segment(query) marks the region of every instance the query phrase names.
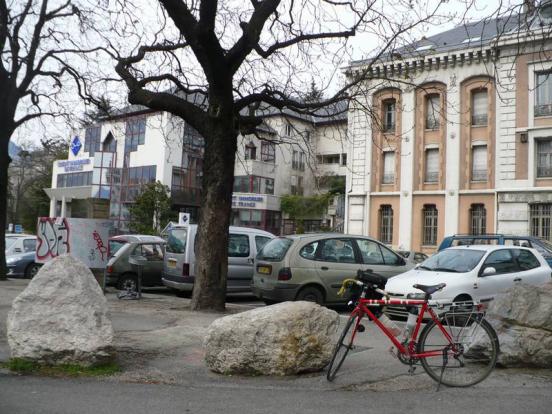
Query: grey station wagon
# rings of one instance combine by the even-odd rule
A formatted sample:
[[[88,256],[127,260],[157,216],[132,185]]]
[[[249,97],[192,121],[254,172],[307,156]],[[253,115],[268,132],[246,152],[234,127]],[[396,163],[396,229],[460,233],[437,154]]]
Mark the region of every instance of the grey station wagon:
[[[294,235],[276,238],[267,243],[257,257],[255,263],[255,272],[251,289],[255,295],[267,303],[272,303],[291,300],[306,300],[320,303],[339,303],[349,300],[336,295],[344,279],[355,277],[359,269],[369,269],[387,278],[404,272],[415,266],[415,262],[409,262],[381,243],[368,237],[339,234],[309,234],[305,235]]]

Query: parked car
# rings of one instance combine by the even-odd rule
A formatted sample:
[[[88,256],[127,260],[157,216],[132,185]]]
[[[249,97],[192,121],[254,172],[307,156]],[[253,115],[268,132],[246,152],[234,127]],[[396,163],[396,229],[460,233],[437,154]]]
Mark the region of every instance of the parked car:
[[[144,265],[142,269],[142,286],[163,286],[161,279],[163,269],[164,247],[165,242],[161,237],[146,235],[122,235],[111,237],[108,242],[108,249],[109,259],[106,268],[106,285],[113,285],[122,290],[130,289],[135,290],[137,285],[138,271],[134,266],[129,263],[129,256],[141,256],[145,258]]]
[[[502,245],[527,247],[536,249],[544,258],[552,268],[552,243],[540,238],[532,236],[502,235],[504,234],[486,234],[484,235],[456,235],[445,237],[439,246],[438,251],[454,246],[473,245]]]
[[[18,234],[7,234],[5,237],[5,255],[8,256],[15,254],[25,253],[36,250],[36,236],[32,235]]]
[[[452,247],[437,253],[415,268],[405,273],[392,278],[387,281],[386,290],[393,299],[405,299],[408,295],[421,296],[423,292],[412,287],[414,284],[433,285],[445,283],[447,287],[431,295],[434,300],[451,300],[457,302],[469,302],[475,300],[486,302],[492,300],[497,293],[522,283],[534,285],[540,285],[552,280],[552,272],[547,263],[537,250],[528,248],[496,245],[469,245],[471,246]],[[392,315],[404,315],[404,308],[398,308],[388,307],[387,312]]]
[[[167,242],[162,281],[165,286],[175,289],[183,295],[190,294],[193,289],[196,271],[196,262],[195,257],[196,249],[197,225],[192,224],[185,226],[176,226],[169,229]],[[228,260],[227,293],[250,292],[251,281],[254,269],[254,259],[256,255],[263,247],[268,242],[276,236],[263,230],[251,228],[230,226],[229,232]]]
[[[348,298],[339,297],[337,293],[344,279],[355,277],[359,269],[365,270],[369,269],[378,274],[389,277],[402,273],[415,266],[378,241],[365,237],[331,233],[332,234],[316,234],[294,235],[277,238],[269,242],[257,257],[252,289],[256,296],[268,303],[296,300],[305,300],[328,304],[346,302]]]
[[[420,263],[427,259],[429,256],[424,253],[420,252],[410,251],[398,250],[397,253],[407,260],[416,263]]]

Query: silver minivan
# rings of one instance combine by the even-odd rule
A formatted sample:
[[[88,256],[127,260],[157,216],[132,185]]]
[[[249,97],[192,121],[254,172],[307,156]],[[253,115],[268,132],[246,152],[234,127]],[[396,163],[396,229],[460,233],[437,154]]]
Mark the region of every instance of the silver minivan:
[[[162,281],[165,286],[175,289],[183,294],[192,292],[195,279],[195,268],[196,264],[195,255],[196,250],[195,246],[197,231],[197,225],[191,224],[184,226],[175,226],[168,230],[164,261]],[[268,232],[252,228],[230,226],[229,233],[228,260],[227,293],[251,292],[251,283],[254,270],[254,259],[263,246],[276,236]]]

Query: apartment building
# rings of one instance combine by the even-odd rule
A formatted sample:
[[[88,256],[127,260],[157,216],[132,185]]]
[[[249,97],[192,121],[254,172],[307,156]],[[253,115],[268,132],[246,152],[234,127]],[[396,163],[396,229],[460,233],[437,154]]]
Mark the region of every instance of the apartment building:
[[[159,181],[170,188],[173,210],[190,213],[192,222],[197,222],[199,215],[202,179],[204,142],[200,134],[188,124],[168,113],[156,112],[140,106],[130,106],[95,124],[85,128],[74,136],[71,142],[68,159],[54,161],[52,187],[45,190],[51,200],[50,216],[113,219],[119,232],[127,232],[130,215],[129,208],[145,183]],[[240,136],[236,157],[233,201],[232,224],[260,228],[280,235],[283,218],[280,207],[280,196],[287,194],[309,195],[325,189],[317,185],[321,177],[332,175],[345,175],[346,155],[346,118],[343,110],[333,116],[308,116],[266,110],[263,116],[264,121],[253,135]],[[335,221],[335,211],[332,216],[315,218],[321,223],[325,220]]]
[[[552,86],[550,52],[552,45],[544,34],[552,22],[552,2],[544,2],[531,13],[465,25],[421,40],[394,53],[390,59],[369,69],[372,78],[362,87],[369,91],[360,103],[349,107],[348,129],[352,143],[349,151],[350,169],[347,181],[346,232],[371,235],[396,248],[434,252],[443,236],[460,233],[480,234],[497,232],[534,235],[550,239],[550,221],[552,217],[552,104]],[[352,62],[347,72],[350,77],[367,69],[367,62]]]

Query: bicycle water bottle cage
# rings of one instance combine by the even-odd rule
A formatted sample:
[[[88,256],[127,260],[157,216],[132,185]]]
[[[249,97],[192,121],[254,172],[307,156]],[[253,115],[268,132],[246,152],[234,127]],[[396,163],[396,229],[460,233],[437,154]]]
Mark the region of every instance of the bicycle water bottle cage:
[[[370,270],[362,271],[364,270],[358,270],[357,275],[357,280],[367,284],[373,285],[377,285],[378,289],[379,288],[384,290],[387,279],[379,274],[374,273]]]

